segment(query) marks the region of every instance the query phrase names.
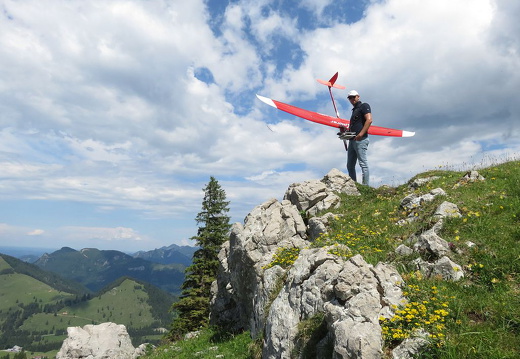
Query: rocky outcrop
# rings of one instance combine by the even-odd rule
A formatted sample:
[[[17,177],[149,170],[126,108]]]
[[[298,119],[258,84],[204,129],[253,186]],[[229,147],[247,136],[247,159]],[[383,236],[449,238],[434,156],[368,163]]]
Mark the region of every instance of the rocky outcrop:
[[[455,184],[454,188],[456,188],[466,184],[469,183],[480,181],[484,181],[485,179],[478,171],[472,170],[473,171],[468,171],[457,184]]]
[[[436,222],[431,229],[426,230],[418,236],[414,236],[407,241],[413,245],[413,249],[403,244],[396,248],[396,253],[403,256],[410,256],[415,253],[420,254],[419,258],[414,259],[411,263],[427,277],[438,276],[445,280],[454,281],[458,281],[464,277],[464,273],[461,266],[452,261],[449,257],[451,251],[450,244],[439,235],[442,228],[445,218],[456,217],[462,216],[457,205],[447,201],[443,201],[436,209],[432,217]],[[432,201],[435,197],[440,195],[445,196],[444,190],[438,188],[422,196],[414,194],[405,197],[401,202],[401,207],[414,213],[426,202]],[[401,225],[414,221],[415,216],[413,214],[404,220],[397,223]]]
[[[413,193],[405,197],[400,203],[400,207],[408,212],[408,217],[397,222],[400,226],[417,220],[416,213],[417,209],[421,207],[425,203],[433,201],[437,196],[445,196],[446,194],[444,190],[440,188],[437,188],[432,190],[428,193],[421,195]]]
[[[83,327],[71,327],[67,328],[68,336],[65,340],[60,350],[57,354],[56,359],[78,359],[82,358],[89,359],[128,359],[137,358],[142,349],[135,349],[128,334],[125,326],[108,322],[97,325],[87,325]]]
[[[346,261],[330,253],[329,248],[303,249],[297,260],[288,272],[283,286],[276,295],[267,315],[264,336],[263,358],[290,358],[298,332],[298,323],[323,312],[328,332],[321,338],[323,342],[329,341],[335,358],[377,358],[381,356],[382,343],[379,316],[388,313],[391,305],[403,304],[405,300],[399,286],[402,279],[393,267],[381,264],[375,267],[366,263],[359,254]],[[275,271],[274,267],[265,272]]]
[[[267,314],[266,309],[272,301],[272,294],[286,274],[280,267],[267,272],[264,267],[269,264],[278,248],[303,248],[309,244],[307,230],[302,214],[309,215],[338,206],[340,199],[337,193],[345,193],[359,195],[354,181],[337,169],[333,169],[321,180],[309,181],[289,186],[282,201],[271,199],[253,209],[244,220],[244,225],[236,222],[232,228],[229,241],[224,244],[219,254],[220,266],[217,281],[213,284],[210,322],[225,326],[233,330],[248,328],[255,337],[263,331]]]
[[[233,226],[229,241],[224,244],[219,254],[220,266],[217,280],[213,285],[213,294],[210,323],[226,326],[231,329],[249,329],[253,337],[264,336],[263,358],[290,358],[298,332],[298,323],[319,314],[323,315],[327,330],[317,350],[332,350],[336,358],[376,358],[381,356],[382,342],[378,316],[391,314],[391,305],[401,304],[405,301],[399,286],[403,280],[392,266],[381,264],[375,267],[366,263],[360,255],[345,260],[329,252],[329,248],[310,249],[308,231],[301,214],[311,216],[321,211],[337,207],[340,202],[339,194],[360,195],[350,177],[332,169],[321,181],[308,181],[290,186],[282,202],[272,199],[255,208],[246,218],[243,225],[238,223]],[[300,248],[300,253],[294,264],[286,270],[278,265],[269,267],[277,248]],[[328,215],[308,221],[316,223],[310,232],[313,238],[325,231],[333,215]]]
[[[289,185],[282,201],[271,199],[256,207],[246,218],[243,225],[239,223],[233,225],[229,241],[223,245],[219,254],[220,265],[217,281],[213,283],[210,322],[234,330],[247,329],[254,338],[263,338],[262,359],[281,359],[294,357],[300,350],[298,337],[300,324],[308,320],[320,320],[322,329],[314,349],[317,358],[346,358],[353,359],[382,357],[382,330],[379,323],[381,317],[390,318],[394,315],[393,310],[407,302],[401,290],[403,280],[395,268],[388,264],[380,263],[375,266],[368,264],[359,254],[348,259],[334,254],[348,252],[348,248],[343,246],[312,248],[312,241],[328,231],[337,214],[327,213],[318,217],[318,213],[338,208],[342,199],[348,201],[349,195],[360,195],[354,182],[346,175],[337,170],[332,170],[322,179]],[[407,258],[428,276],[438,276],[448,280],[458,280],[464,276],[462,269],[449,258],[451,251],[450,244],[439,236],[444,218],[461,215],[456,205],[445,201],[436,210],[433,219],[437,221],[432,228],[408,239],[396,249],[396,253]],[[440,187],[421,195],[415,193],[402,200],[401,207],[411,216],[397,224],[404,225],[411,223],[422,205],[447,194]],[[407,338],[392,352],[393,358],[410,358],[427,345],[427,332],[423,337]],[[288,266],[270,265],[278,250],[296,248],[300,251],[293,264]],[[436,179],[431,177],[423,180],[417,179],[409,185],[416,193],[418,188]]]
[[[340,203],[340,197],[336,194],[341,193],[349,195],[360,195],[354,181],[348,176],[336,169],[332,169],[323,179],[306,181],[302,183],[295,183],[290,185],[285,194],[284,200],[288,200],[296,206],[298,210],[304,212],[307,217],[311,217],[324,210],[338,207]]]
[[[275,252],[278,247],[289,247],[302,248],[308,245],[305,224],[297,208],[287,200],[280,202],[275,199],[271,199],[258,206],[245,218],[244,225],[236,222],[232,228],[229,241],[224,244],[219,254],[220,266],[217,280],[213,285],[213,296],[210,322],[228,327],[233,330],[249,328],[254,336],[263,330],[265,319],[264,309],[269,301],[269,297],[282,273],[277,271],[265,276],[263,267],[270,263]]]

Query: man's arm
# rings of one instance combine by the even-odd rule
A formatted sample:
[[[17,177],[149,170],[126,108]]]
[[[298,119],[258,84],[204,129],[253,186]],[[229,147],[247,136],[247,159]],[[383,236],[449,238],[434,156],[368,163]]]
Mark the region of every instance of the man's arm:
[[[372,118],[371,113],[368,113],[364,115],[365,119],[365,123],[362,129],[359,133],[355,138],[356,141],[361,140],[362,138],[367,132],[373,121],[372,122]]]

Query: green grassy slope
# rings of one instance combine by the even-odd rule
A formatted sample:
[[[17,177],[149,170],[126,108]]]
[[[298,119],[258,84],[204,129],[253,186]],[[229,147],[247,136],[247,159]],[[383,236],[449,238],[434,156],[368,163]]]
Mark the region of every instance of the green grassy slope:
[[[62,300],[73,299],[75,294],[59,291],[55,289],[47,284],[25,274],[16,273],[12,267],[0,256],[0,321],[6,317],[9,312],[20,308],[20,305],[27,305],[33,303],[38,303],[41,305],[52,303]]]
[[[82,295],[87,293],[90,291],[78,282],[66,279],[55,273],[43,270],[34,264],[27,263],[11,256],[0,253],[0,263],[0,275],[3,274],[15,273],[24,274],[44,283],[45,283],[60,291]]]

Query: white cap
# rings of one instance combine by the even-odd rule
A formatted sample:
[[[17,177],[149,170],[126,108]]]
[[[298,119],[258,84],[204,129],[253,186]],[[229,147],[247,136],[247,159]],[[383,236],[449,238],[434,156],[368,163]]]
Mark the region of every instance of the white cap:
[[[348,93],[347,97],[354,96],[359,96],[358,92],[356,90],[352,90]]]

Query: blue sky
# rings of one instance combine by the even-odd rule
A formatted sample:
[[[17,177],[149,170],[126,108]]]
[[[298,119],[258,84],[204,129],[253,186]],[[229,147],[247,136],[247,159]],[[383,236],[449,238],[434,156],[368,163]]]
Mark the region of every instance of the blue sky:
[[[276,1],[165,1],[1,0],[0,9],[0,247],[10,245],[57,249],[61,247],[115,249],[130,252],[177,244],[195,244],[188,239],[196,234],[195,216],[200,210],[204,187],[213,175],[227,192],[233,222],[240,222],[254,207],[271,198],[281,199],[289,184],[323,177],[332,167],[345,171],[345,153],[334,129],[307,122],[271,108],[256,99],[257,94],[334,116],[327,89],[316,82],[316,78],[327,79],[339,71],[338,83],[361,93],[361,100],[372,104],[374,124],[417,132],[415,138],[371,137],[369,152],[372,186],[402,184],[418,172],[440,167],[460,169],[517,158],[520,146],[518,90],[520,86],[520,2],[500,0]],[[350,110],[345,91],[335,91],[341,117],[348,117]]]

